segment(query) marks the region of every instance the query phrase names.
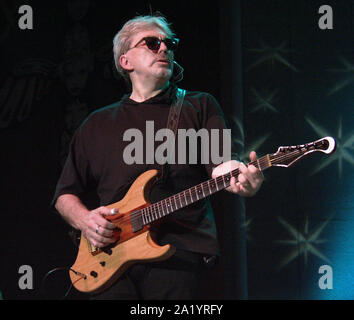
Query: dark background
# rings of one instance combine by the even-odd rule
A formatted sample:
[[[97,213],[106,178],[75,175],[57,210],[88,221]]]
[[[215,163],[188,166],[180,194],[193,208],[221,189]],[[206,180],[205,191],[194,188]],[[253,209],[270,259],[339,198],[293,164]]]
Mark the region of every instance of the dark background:
[[[67,146],[76,127],[91,111],[117,101],[127,90],[123,81],[115,76],[112,60],[112,39],[124,22],[136,15],[160,11],[171,21],[181,41],[175,59],[185,68],[184,79],[179,85],[189,90],[207,91],[218,99],[230,123],[238,152],[246,163],[249,151],[256,150],[259,155],[276,152],[278,146],[299,144],[316,140],[325,136],[333,136],[338,144],[336,153],[331,156],[316,153],[289,169],[275,168],[265,172],[265,182],[256,197],[244,201],[223,192],[212,197],[223,255],[218,266],[207,274],[207,283],[200,298],[209,299],[349,299],[354,298],[353,175],[354,155],[353,106],[353,1],[280,1],[270,0],[202,2],[190,0],[174,2],[160,1],[132,1],[128,3],[101,1],[68,1],[32,1],[26,1],[33,8],[33,30],[21,30],[18,26],[20,1],[2,1],[0,6],[1,24],[0,114],[1,178],[0,216],[2,256],[1,261],[0,290],[4,299],[31,299],[60,298],[70,283],[65,271],[56,273],[48,278],[46,295],[40,290],[43,277],[52,268],[71,266],[77,251],[68,235],[69,228],[49,206],[67,151]],[[333,30],[321,30],[317,24],[321,16],[317,10],[325,3],[333,8]],[[33,290],[21,290],[18,285],[21,265],[30,265],[33,270]],[[331,266],[333,273],[333,289],[323,290],[318,286],[321,265]],[[80,299],[85,297],[74,291],[69,298]]]

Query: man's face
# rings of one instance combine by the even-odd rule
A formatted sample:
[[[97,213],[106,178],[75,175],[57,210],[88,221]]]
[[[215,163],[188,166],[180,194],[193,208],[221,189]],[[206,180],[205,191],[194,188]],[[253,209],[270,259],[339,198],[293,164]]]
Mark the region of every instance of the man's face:
[[[131,39],[130,49],[126,54],[129,64],[130,71],[132,71],[131,78],[133,82],[136,79],[142,79],[142,80],[154,78],[163,81],[167,81],[171,78],[173,70],[173,63],[174,55],[172,51],[168,50],[164,42],[161,42],[160,48],[155,51],[149,49],[144,41],[140,41],[146,37],[156,37],[160,39],[165,39],[166,35],[163,31],[157,28],[152,28],[148,30],[136,33]]]

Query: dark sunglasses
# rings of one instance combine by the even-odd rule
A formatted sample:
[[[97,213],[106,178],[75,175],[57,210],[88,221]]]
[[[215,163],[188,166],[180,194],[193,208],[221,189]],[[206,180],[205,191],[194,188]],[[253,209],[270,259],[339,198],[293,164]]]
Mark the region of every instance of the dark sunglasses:
[[[144,41],[145,41],[146,46],[152,51],[157,52],[160,48],[162,42],[166,45],[167,49],[173,51],[173,52],[177,49],[179,41],[179,39],[175,38],[170,38],[160,39],[157,37],[145,37],[139,41],[135,46],[128,50],[132,49],[136,47]]]

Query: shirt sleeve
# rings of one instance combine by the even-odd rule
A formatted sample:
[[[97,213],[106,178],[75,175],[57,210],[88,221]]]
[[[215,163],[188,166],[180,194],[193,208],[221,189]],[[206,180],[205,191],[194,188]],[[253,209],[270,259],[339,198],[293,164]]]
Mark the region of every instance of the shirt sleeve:
[[[204,122],[203,126],[208,130],[209,136],[209,157],[205,167],[208,174],[211,177],[213,169],[222,163],[231,160],[239,160],[238,154],[235,151],[231,129],[219,104],[217,100],[211,95],[207,93],[204,113],[205,113],[203,121]]]
[[[75,195],[79,197],[86,191],[91,180],[90,168],[88,159],[86,155],[83,136],[84,134],[83,127],[80,127],[75,133],[70,144],[69,153],[64,166],[60,177],[56,186],[55,193],[51,205],[55,205],[58,197],[64,194],[71,194]]]

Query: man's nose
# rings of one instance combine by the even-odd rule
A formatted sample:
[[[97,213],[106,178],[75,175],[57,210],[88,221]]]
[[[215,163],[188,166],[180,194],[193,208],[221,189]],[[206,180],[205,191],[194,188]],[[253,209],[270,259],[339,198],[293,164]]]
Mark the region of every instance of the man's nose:
[[[166,52],[167,54],[168,50],[168,49],[165,43],[161,41],[160,48],[159,47],[159,52]]]

